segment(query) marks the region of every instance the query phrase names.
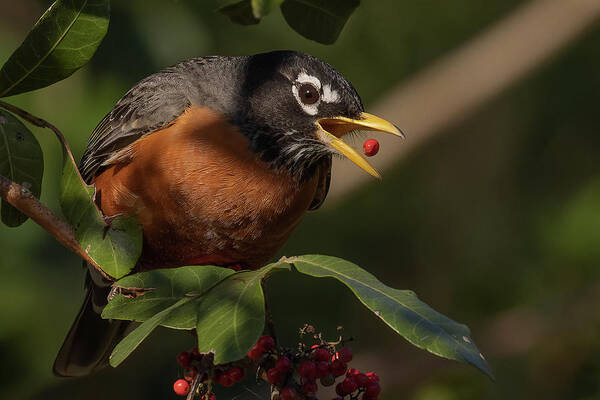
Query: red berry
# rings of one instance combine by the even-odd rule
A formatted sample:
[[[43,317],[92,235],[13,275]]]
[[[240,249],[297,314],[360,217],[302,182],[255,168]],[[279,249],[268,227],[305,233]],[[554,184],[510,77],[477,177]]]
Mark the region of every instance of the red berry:
[[[344,390],[342,386],[342,383],[338,383],[335,388],[335,393],[342,397],[343,397],[347,394]]]
[[[197,369],[194,367],[188,367],[184,369],[184,379],[191,382],[192,381],[193,381],[197,374]]]
[[[276,368],[272,368],[267,371],[267,380],[272,384],[277,384],[281,382],[285,376],[285,372],[284,374],[280,369]]]
[[[366,388],[365,395],[372,399],[376,399],[381,391],[381,389],[378,383],[373,383],[372,381]]]
[[[344,375],[346,373],[347,367],[346,363],[338,359],[339,360],[334,360],[331,364],[331,370],[334,376],[337,377]]]
[[[378,375],[374,372],[369,372],[365,375],[369,378],[370,381],[378,383],[379,381],[379,379]]]
[[[228,372],[227,373],[229,377],[233,382],[237,382],[241,381],[244,377],[244,371],[241,367],[237,366],[233,366],[235,367],[230,368]]]
[[[346,374],[346,376],[351,377],[353,377],[359,374],[360,373],[357,369],[353,368],[349,368]]]
[[[352,359],[352,351],[350,348],[346,347],[343,347],[338,353],[338,355],[339,359],[346,363],[349,363]]]
[[[361,373],[359,373],[353,377],[358,386],[362,388],[362,387],[366,387],[371,381],[370,380],[365,374]]]
[[[275,343],[274,339],[270,336],[266,335],[260,337],[257,343],[257,347],[263,350],[263,352],[266,352],[270,350],[274,347]]]
[[[373,139],[369,139],[364,142],[363,147],[365,155],[369,157],[373,156],[377,154],[379,150],[379,144],[377,140]]]
[[[280,395],[283,400],[298,400],[299,396],[295,389],[291,387],[285,387],[281,390]]]
[[[316,378],[317,374],[315,362],[307,361],[301,364],[298,368],[298,372],[301,377],[306,379],[313,380]]]
[[[329,375],[330,375],[330,366],[328,362],[324,361],[320,361],[316,363],[316,376],[319,378],[323,378]]]
[[[234,382],[229,375],[225,374],[224,373],[221,377],[220,381],[219,383],[224,386],[227,387],[231,386]]]
[[[221,384],[221,385],[226,387],[230,386],[234,383],[230,376],[226,373],[221,370],[215,370],[215,372],[213,378],[214,382]]]
[[[313,352],[312,355],[313,358],[318,361],[329,361],[331,356],[328,350],[324,348],[319,348]]]
[[[177,355],[177,360],[179,364],[183,367],[189,367],[191,363],[191,360],[190,353],[186,352],[187,351],[183,351]]]
[[[257,361],[258,360],[262,357],[263,351],[262,349],[261,349],[256,345],[252,347],[252,348],[248,353],[248,357],[253,360]]]
[[[313,396],[317,391],[318,389],[317,384],[314,380],[312,381],[308,381],[303,383],[301,389],[304,394],[311,396]]]
[[[275,363],[275,368],[279,369],[280,370],[284,373],[286,373],[290,370],[292,365],[290,361],[287,357],[283,356],[279,358],[278,358],[276,362]]]
[[[352,378],[348,377],[341,383],[343,391],[349,394],[352,393],[358,389],[358,385],[356,383]]]
[[[183,379],[179,379],[174,383],[173,388],[176,394],[180,396],[185,396],[189,393],[190,389],[189,383],[185,380]]]
[[[198,348],[196,347],[195,347],[191,349],[189,353],[191,358],[195,360],[199,360],[203,357],[202,356],[199,352]]]

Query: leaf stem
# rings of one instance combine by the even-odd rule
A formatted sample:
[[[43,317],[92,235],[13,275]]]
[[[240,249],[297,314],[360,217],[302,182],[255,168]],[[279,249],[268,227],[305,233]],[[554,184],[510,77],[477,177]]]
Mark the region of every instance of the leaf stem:
[[[30,123],[35,126],[43,128],[47,128],[53,131],[63,146],[64,150],[72,162],[76,165],[74,158],[64,136],[60,130],[55,126],[49,122],[41,118],[35,116],[24,110],[13,105],[0,100],[0,107],[1,107],[17,115]],[[83,182],[83,179],[79,173],[78,169],[76,168],[80,178]]]

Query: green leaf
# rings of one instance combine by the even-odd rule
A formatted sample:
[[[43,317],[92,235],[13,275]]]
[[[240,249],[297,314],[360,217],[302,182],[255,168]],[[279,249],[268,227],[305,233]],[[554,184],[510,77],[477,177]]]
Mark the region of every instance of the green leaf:
[[[264,330],[265,316],[264,296],[261,284],[262,280],[274,271],[289,270],[289,265],[285,263],[274,263],[255,271],[244,271],[236,273],[226,268],[210,266],[191,266],[138,273],[120,280],[115,286],[126,288],[145,289],[156,289],[130,300],[121,294],[111,300],[102,313],[103,318],[125,319],[145,322],[118,345],[111,359],[111,365],[116,366],[138,346],[145,337],[158,325],[179,329],[197,329],[198,349],[202,352],[214,352],[216,365],[238,360],[244,357],[260,336]]]
[[[257,270],[234,273],[227,269],[210,266],[194,266],[144,272],[121,279],[116,285],[125,288],[155,289],[132,300],[120,295],[113,298],[103,312],[103,318],[112,318],[151,322],[118,349],[127,349],[127,355],[158,325],[181,329],[196,329],[198,340],[198,349],[202,352],[214,352],[216,365],[242,359],[264,330],[265,314],[264,295],[261,284],[265,277],[276,271],[288,269],[291,264],[298,272],[316,277],[333,277],[349,287],[358,299],[394,330],[413,344],[440,356],[472,364],[491,377],[491,373],[485,360],[475,345],[466,326],[457,323],[437,312],[421,301],[410,291],[393,289],[384,285],[373,276],[353,263],[334,257],[313,255],[285,259]],[[193,299],[180,304],[181,299]]]
[[[115,279],[123,277],[133,269],[141,253],[142,247],[142,231],[134,217],[125,218],[116,216],[108,225],[94,202],[95,188],[84,183],[77,169],[75,163],[64,139],[60,138],[63,145],[63,169],[61,183],[61,194],[60,198],[61,208],[67,220],[73,227],[75,236],[83,249],[87,252],[90,257],[102,270],[106,274]]]
[[[281,9],[284,17],[290,26],[304,37],[318,42],[324,44],[332,44],[336,41],[349,17],[360,4],[360,0],[284,0],[281,5]]]
[[[131,299],[122,295],[115,296],[104,309],[102,313],[103,318],[131,320],[141,322],[149,319],[159,312],[173,305],[179,300],[189,294],[198,295],[204,293],[216,284],[235,272],[231,269],[213,266],[189,266],[177,268],[161,269],[131,275],[124,278],[115,283],[116,287],[152,290],[144,294]],[[161,321],[161,325],[176,329],[193,329],[196,325],[196,315],[190,303],[186,307],[182,307],[167,318]]]
[[[232,22],[243,25],[254,25],[260,23],[260,18],[256,17],[253,10],[253,6],[250,0],[242,0],[231,3],[217,9],[217,11],[222,13],[229,17]]]
[[[109,21],[109,0],[56,0],[36,23],[22,44],[9,58],[0,71],[0,97],[9,96],[41,88],[50,85],[67,77],[86,64],[91,58],[107,32]]]
[[[252,11],[255,18],[259,19],[269,14],[272,10],[277,4],[281,3],[281,0],[251,0]]]
[[[285,263],[274,263],[255,271],[245,271],[234,274],[209,291],[201,300],[197,307],[197,324],[196,329],[198,340],[198,348],[200,352],[215,352],[214,364],[221,364],[236,361],[244,357],[263,332],[265,321],[265,312],[264,295],[261,284],[263,279],[274,271],[290,269]]]
[[[192,296],[191,297],[183,298],[174,304],[158,313],[136,328],[115,347],[109,358],[109,362],[112,367],[116,367],[124,361],[154,329],[175,310],[193,300]]]
[[[372,275],[354,264],[339,258],[320,255],[305,255],[284,260],[290,263],[301,273],[316,277],[333,277],[348,286],[361,302],[395,331],[401,335],[414,345],[443,357],[468,363],[476,367],[492,378],[494,378],[483,356],[479,351],[470,335],[469,329],[464,325],[457,323],[434,310],[426,304],[420,301],[412,291],[394,289],[384,285]]]
[[[30,130],[18,119],[7,111],[0,110],[0,174],[17,183],[29,189],[35,197],[40,197],[44,165],[42,150],[37,140]],[[17,227],[26,221],[28,217],[23,214],[7,202],[2,199],[1,208],[1,214],[2,222],[10,227]]]

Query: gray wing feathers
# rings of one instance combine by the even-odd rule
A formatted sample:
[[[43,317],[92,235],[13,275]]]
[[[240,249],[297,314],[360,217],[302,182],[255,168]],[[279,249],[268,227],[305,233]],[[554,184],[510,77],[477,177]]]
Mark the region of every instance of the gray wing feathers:
[[[212,106],[219,108],[218,99],[213,93],[200,91],[201,81],[208,79],[210,75],[215,76],[223,75],[225,69],[231,70],[239,64],[231,62],[231,57],[207,56],[187,60],[149,76],[138,83],[119,100],[113,109],[94,130],[89,140],[80,164],[81,174],[88,183],[103,165],[119,156],[115,154],[145,135],[168,126],[191,105],[210,102]],[[220,87],[218,80],[208,86],[214,86],[220,90],[231,89]]]
[[[147,134],[165,127],[172,123],[190,104],[183,86],[185,81],[182,76],[169,70],[166,70],[150,76],[140,82],[129,91],[125,95],[104,118],[92,133],[81,161],[80,168],[85,181],[91,180],[99,168],[115,153]]]

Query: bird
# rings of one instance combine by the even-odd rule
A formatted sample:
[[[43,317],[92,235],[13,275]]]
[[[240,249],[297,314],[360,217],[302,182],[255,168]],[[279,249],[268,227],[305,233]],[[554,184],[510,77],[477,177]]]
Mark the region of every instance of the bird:
[[[332,156],[346,157],[375,178],[380,176],[364,157],[341,138],[358,130],[380,131],[403,137],[402,131],[392,123],[366,112],[357,91],[346,78],[329,64],[313,56],[289,49],[244,56],[204,56],[186,60],[146,77],[131,88],[92,131],[79,166],[80,172],[85,181],[95,187],[95,201],[107,220],[117,215],[134,216],[142,227],[143,239],[142,253],[135,267],[137,271],[193,265],[213,265],[241,269],[256,269],[268,262],[285,242],[304,214],[321,207],[330,189]],[[85,376],[107,366],[110,352],[131,327],[130,321],[103,320],[99,314],[107,302],[112,282],[88,267],[87,292],[83,305],[58,354],[53,369],[57,376]]]

